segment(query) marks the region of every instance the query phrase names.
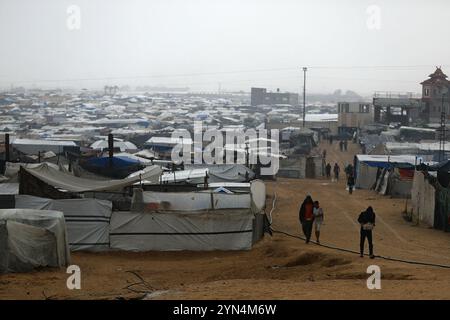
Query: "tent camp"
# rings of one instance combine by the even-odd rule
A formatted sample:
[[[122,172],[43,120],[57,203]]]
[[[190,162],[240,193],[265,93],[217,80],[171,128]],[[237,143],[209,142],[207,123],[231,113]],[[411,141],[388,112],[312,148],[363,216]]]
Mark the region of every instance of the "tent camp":
[[[249,250],[254,242],[262,236],[264,224],[265,186],[263,182],[256,180],[252,182],[251,192],[235,194],[208,191],[198,192],[149,192],[135,189],[131,212],[113,212],[111,219],[111,231],[110,236],[111,248],[135,251],[161,250],[159,251],[177,250]]]
[[[13,209],[0,209],[0,272],[27,272],[39,267],[61,267],[70,264],[70,254],[67,241],[65,222],[62,212],[45,210]]]
[[[15,208],[27,209],[52,210],[61,211],[64,215],[66,223],[69,244],[72,251],[83,250],[94,251],[109,250],[109,225],[112,209],[112,205],[111,201],[102,200],[90,198],[78,199],[64,199],[56,200],[37,197],[26,195],[15,195]]]

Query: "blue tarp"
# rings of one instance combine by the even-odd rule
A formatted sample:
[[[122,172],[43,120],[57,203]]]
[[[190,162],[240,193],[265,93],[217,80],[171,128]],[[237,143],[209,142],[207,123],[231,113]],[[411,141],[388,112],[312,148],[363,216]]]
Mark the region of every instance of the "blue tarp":
[[[116,168],[123,168],[140,164],[140,162],[136,160],[127,157],[121,156],[116,156],[112,158],[112,166]],[[108,157],[100,157],[98,158],[92,158],[88,160],[87,159],[87,164],[91,166],[98,167],[106,167],[110,165],[110,158]]]
[[[408,163],[390,162],[374,161],[362,161],[362,162],[371,167],[386,168],[390,168],[394,167],[401,168],[414,168],[414,165]]]

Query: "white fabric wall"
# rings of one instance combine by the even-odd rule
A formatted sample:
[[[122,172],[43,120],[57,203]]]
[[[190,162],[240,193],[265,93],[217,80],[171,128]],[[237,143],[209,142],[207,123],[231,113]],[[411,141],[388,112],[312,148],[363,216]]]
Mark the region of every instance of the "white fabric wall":
[[[143,196],[144,208],[148,208],[148,204],[154,204],[150,207],[154,208],[157,207],[157,210],[172,211],[184,211],[192,212],[205,210],[222,209],[251,209],[251,198],[250,194],[228,194],[204,192],[181,192],[173,193],[144,191]]]
[[[423,224],[430,227],[434,226],[435,198],[435,189],[425,178],[424,174],[419,171],[415,171],[411,193],[412,213],[413,221],[417,223]]]
[[[249,250],[252,246],[252,227],[254,215],[247,212],[202,213],[192,214],[170,213],[113,212],[111,220],[111,231],[110,236],[111,248],[116,249],[136,251],[154,251],[189,250],[196,251],[219,250]]]
[[[81,199],[70,199],[56,200],[37,197],[26,195],[17,195],[15,198],[17,208],[56,210],[63,212],[66,223],[69,242],[71,251],[82,250],[97,251],[109,249],[109,225],[112,209],[112,203],[109,201],[89,198]]]

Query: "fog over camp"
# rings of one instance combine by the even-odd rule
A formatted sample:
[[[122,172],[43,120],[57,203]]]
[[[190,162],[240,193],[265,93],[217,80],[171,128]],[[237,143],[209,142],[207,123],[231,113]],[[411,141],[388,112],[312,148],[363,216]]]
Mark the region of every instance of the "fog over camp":
[[[450,300],[450,133],[450,53],[449,1],[406,1],[182,0],[41,0],[0,0],[0,300],[119,300],[126,309],[129,300],[144,300],[150,318],[261,316],[287,319],[286,313],[302,316],[306,307],[320,315],[339,307],[321,308],[325,300]],[[301,300],[321,300],[316,305]]]

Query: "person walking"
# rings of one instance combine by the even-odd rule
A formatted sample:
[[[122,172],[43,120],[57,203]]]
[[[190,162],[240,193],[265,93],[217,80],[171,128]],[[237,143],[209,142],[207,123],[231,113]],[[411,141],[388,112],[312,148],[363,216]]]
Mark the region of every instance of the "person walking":
[[[299,218],[302,228],[304,234],[306,239],[306,243],[307,245],[310,241],[312,230],[314,218],[314,212],[313,214],[314,205],[313,201],[310,195],[307,195],[300,208],[299,213]]]
[[[316,240],[317,244],[320,244],[320,232],[321,226],[323,222],[324,218],[323,210],[320,206],[319,202],[318,201],[314,201],[314,207],[313,211],[314,219],[314,225]]]
[[[326,166],[326,177],[329,179],[331,176],[331,165],[329,162]]]
[[[343,149],[343,142],[344,141],[340,140],[339,145],[340,150],[342,153]]]
[[[343,143],[344,149],[346,152],[348,147],[348,142],[346,138]]]
[[[334,178],[337,182],[339,179],[340,168],[339,166],[336,162],[333,169],[334,174]]]
[[[365,240],[367,237],[369,248],[369,255],[371,259],[375,258],[373,251],[373,243],[372,232],[375,225],[375,213],[370,205],[365,211],[361,212],[358,218],[358,222],[359,222],[361,226],[360,233],[360,257],[364,257],[364,250]]]
[[[347,184],[349,192],[349,194],[352,194],[355,183],[355,179],[354,178],[353,173],[350,173],[348,176],[347,180]]]

